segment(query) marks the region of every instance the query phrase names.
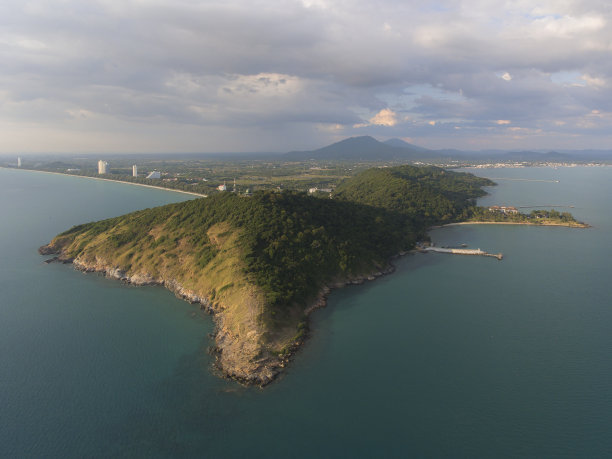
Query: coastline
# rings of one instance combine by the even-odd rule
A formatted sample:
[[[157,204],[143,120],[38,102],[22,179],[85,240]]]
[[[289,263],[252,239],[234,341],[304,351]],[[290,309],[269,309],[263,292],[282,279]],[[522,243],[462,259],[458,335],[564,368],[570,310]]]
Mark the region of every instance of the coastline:
[[[72,174],[65,173],[59,172],[45,171],[33,169],[8,167],[0,166],[1,169],[19,170],[31,172],[36,172],[66,176],[89,179],[112,182],[125,184],[167,191],[191,195],[199,197],[208,197],[208,195],[180,190],[159,186],[143,184],[113,179],[108,179],[100,177],[95,177]]]
[[[388,259],[384,267],[375,268],[368,273],[342,278],[331,279],[322,286],[316,296],[308,302],[303,311],[306,327],[289,342],[280,354],[270,354],[263,356],[259,353],[265,349],[263,343],[252,343],[260,352],[254,352],[258,359],[252,359],[247,355],[242,355],[246,343],[243,337],[233,335],[224,327],[225,314],[214,301],[198,292],[185,288],[175,279],[155,278],[147,274],[129,276],[109,263],[86,264],[79,260],[68,259],[49,245],[39,248],[41,255],[59,254],[60,255],[44,262],[56,261],[66,263],[72,263],[75,269],[85,272],[99,272],[106,276],[134,285],[160,285],[171,291],[178,297],[190,303],[199,303],[200,307],[212,315],[215,323],[214,344],[211,353],[215,358],[214,367],[222,377],[236,381],[242,384],[263,387],[273,382],[283,374],[284,370],[310,337],[310,316],[317,310],[327,306],[329,296],[334,290],[375,280],[396,271],[393,261],[405,255],[418,252],[417,249],[399,252]],[[427,231],[450,226],[481,224],[547,226],[570,226],[555,224],[543,224],[524,222],[458,222],[430,227]]]
[[[271,330],[255,323],[258,316],[254,313],[268,304],[255,298],[251,308],[254,318],[244,331],[235,332],[232,326],[240,316],[230,311],[234,306],[248,303],[235,300],[227,303],[228,309],[218,302],[214,301],[215,295],[199,288],[188,289],[189,283],[184,276],[166,273],[152,277],[155,270],[147,269],[132,275],[120,270],[116,265],[97,258],[94,263],[79,259],[70,260],[60,255],[56,260],[74,264],[75,269],[87,272],[91,271],[100,272],[109,277],[136,285],[161,285],[191,303],[199,303],[203,309],[213,313],[215,325],[213,354],[216,360],[215,366],[224,377],[235,380],[243,384],[265,386],[273,381],[282,374],[285,367],[306,341],[309,335],[310,315],[317,309],[326,307],[329,294],[335,289],[353,285],[359,285],[395,271],[393,260],[414,250],[400,252],[389,257],[385,263],[371,263],[370,270],[354,275],[343,277],[331,277],[320,284],[318,293],[305,302],[305,306],[299,305],[305,319],[303,323],[291,322],[292,327],[297,324],[297,329],[283,337],[282,346],[272,347],[267,345],[260,330]],[[447,226],[477,224],[588,227],[589,225],[535,222],[465,221],[430,227],[426,231]],[[106,178],[85,176],[83,177],[135,185],[182,193],[202,197],[202,194]],[[29,171],[49,173],[79,177],[83,176],[64,173],[24,169]],[[42,250],[41,254],[46,255],[58,252]],[[51,243],[42,248],[51,248]]]
[[[375,269],[369,273],[341,279],[334,279],[324,284],[312,301],[308,302],[303,311],[307,326],[291,340],[280,354],[261,355],[266,347],[260,343],[250,343],[257,346],[259,352],[253,352],[253,356],[243,355],[244,348],[250,340],[233,335],[225,326],[225,311],[212,299],[185,287],[174,278],[155,277],[147,273],[129,275],[109,262],[97,258],[94,263],[67,257],[61,248],[50,243],[37,249],[41,255],[55,255],[43,261],[46,263],[56,262],[73,265],[74,269],[86,273],[96,272],[113,279],[136,286],[155,285],[161,286],[172,292],[179,298],[193,304],[199,304],[200,308],[212,315],[215,328],[213,335],[214,345],[210,352],[215,358],[214,369],[223,377],[245,385],[264,387],[276,380],[310,336],[310,315],[318,309],[326,307],[328,296],[333,290],[353,285],[360,285],[395,272],[395,267],[391,261],[405,255],[416,252],[416,250],[404,251],[391,257],[384,268]]]
[[[395,272],[393,261],[403,256],[418,252],[417,248],[406,251],[402,251],[390,257],[383,268],[374,269],[369,273],[343,278],[331,279],[322,286],[317,294],[306,306],[303,311],[306,327],[291,340],[280,354],[272,354],[261,358],[261,354],[255,353],[260,357],[254,361],[241,355],[244,343],[240,337],[232,335],[224,326],[224,311],[219,309],[214,301],[194,291],[185,288],[175,279],[155,278],[146,274],[131,276],[109,264],[101,263],[95,266],[83,263],[79,260],[66,259],[62,254],[44,262],[56,261],[66,263],[72,263],[75,269],[84,272],[99,272],[106,276],[132,285],[160,285],[171,291],[178,297],[190,303],[196,303],[212,315],[215,323],[214,346],[210,353],[215,356],[215,368],[222,377],[233,380],[241,384],[263,387],[273,382],[283,374],[284,370],[310,337],[310,316],[317,310],[327,306],[329,296],[334,290],[354,285],[360,285]],[[486,222],[459,222],[429,227],[428,231],[442,227],[477,224],[551,226],[579,227],[586,228],[590,225],[578,226],[521,222]],[[58,254],[55,250],[44,251],[50,248],[50,244],[39,249],[42,255]],[[239,367],[226,364],[240,359]],[[258,344],[260,350],[265,349]]]

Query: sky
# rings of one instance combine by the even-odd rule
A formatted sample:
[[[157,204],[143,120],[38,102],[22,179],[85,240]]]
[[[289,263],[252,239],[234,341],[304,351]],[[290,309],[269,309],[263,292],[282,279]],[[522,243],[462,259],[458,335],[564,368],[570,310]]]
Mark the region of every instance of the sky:
[[[437,1],[363,0],[1,0],[0,5],[0,153],[159,152],[210,152],[281,151],[314,149],[351,136],[370,135],[380,140],[396,137],[427,148],[490,149],[612,149],[612,3],[607,0],[443,0]]]

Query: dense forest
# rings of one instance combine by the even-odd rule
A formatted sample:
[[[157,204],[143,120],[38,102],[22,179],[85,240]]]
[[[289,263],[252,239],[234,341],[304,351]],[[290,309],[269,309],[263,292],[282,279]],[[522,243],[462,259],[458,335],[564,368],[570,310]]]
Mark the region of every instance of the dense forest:
[[[395,168],[371,169],[342,183],[331,199],[311,197],[299,192],[257,192],[251,197],[243,197],[227,192],[200,199],[145,210],[103,221],[77,226],[59,236],[67,243],[78,236],[78,244],[69,245],[69,256],[75,258],[89,250],[110,256],[114,252],[127,252],[120,267],[128,272],[140,261],[139,268],[153,269],[131,255],[154,249],[158,255],[156,263],[172,262],[180,247],[188,247],[194,254],[193,260],[198,267],[203,268],[213,261],[218,252],[206,233],[212,226],[224,222],[240,232],[239,243],[244,257],[246,275],[264,291],[269,305],[278,311],[285,305],[302,304],[314,297],[323,284],[333,279],[362,275],[385,266],[389,257],[398,252],[412,248],[418,238],[424,235],[428,225],[453,221],[483,193],[480,187],[492,183],[468,174],[449,172],[433,167],[422,168],[403,166]],[[107,237],[99,238],[103,232]]]
[[[487,194],[481,187],[495,185],[491,180],[466,173],[448,171],[434,166],[421,167],[407,166],[401,166],[390,168],[373,168],[341,183],[334,192],[334,199],[357,202],[377,207],[405,216],[417,231],[424,231],[428,226],[452,222],[466,214],[467,210],[475,206],[475,199]]]

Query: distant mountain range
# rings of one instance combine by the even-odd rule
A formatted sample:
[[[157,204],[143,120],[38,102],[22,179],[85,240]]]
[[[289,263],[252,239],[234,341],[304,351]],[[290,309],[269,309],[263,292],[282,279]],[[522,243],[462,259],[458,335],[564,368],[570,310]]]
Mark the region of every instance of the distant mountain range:
[[[374,161],[397,160],[441,160],[445,159],[474,160],[514,161],[551,162],[586,161],[612,160],[612,151],[606,150],[570,150],[561,152],[519,151],[490,150],[486,151],[465,151],[453,149],[432,150],[409,143],[397,138],[391,139],[381,142],[370,136],[357,136],[348,138],[316,150],[302,151],[293,151],[282,155],[289,160],[355,160]]]

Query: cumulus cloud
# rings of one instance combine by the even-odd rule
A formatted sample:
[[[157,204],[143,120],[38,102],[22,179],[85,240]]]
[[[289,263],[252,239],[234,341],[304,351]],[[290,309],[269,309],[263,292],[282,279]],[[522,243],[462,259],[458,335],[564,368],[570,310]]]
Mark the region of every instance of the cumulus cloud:
[[[373,117],[369,120],[369,124],[373,125],[388,126],[395,126],[397,123],[397,116],[395,112],[388,108],[386,108],[381,110]]]
[[[352,126],[355,128],[362,128],[372,126],[380,126],[393,127],[398,123],[397,114],[389,108],[386,108],[381,110],[372,117],[365,123],[357,123]]]
[[[581,78],[588,86],[596,88],[604,88],[609,85],[605,78],[596,77],[586,74],[581,76]]]
[[[75,0],[6,0],[0,4],[0,81],[1,92],[0,123],[11,126],[3,139],[4,149],[37,150],[30,140],[52,130],[52,150],[88,149],[86,132],[100,133],[98,148],[141,150],[153,147],[162,151],[193,150],[281,150],[316,147],[328,141],[367,130],[411,138],[427,147],[551,147],[579,133],[576,147],[594,148],[607,145],[612,135],[591,112],[612,113],[612,65],[609,58],[612,40],[612,10],[599,0],[544,0],[536,4],[526,0],[500,0],[495,2],[442,0],[435,5],[390,0],[339,2],[323,0],[279,1],[195,0],[101,0],[86,2]],[[502,127],[505,120],[538,132],[538,145],[511,143],[517,139],[497,137],[510,129],[497,129],[494,137],[490,120]],[[145,140],[165,132],[155,145]],[[574,79],[560,82],[556,75],[570,75]]]

